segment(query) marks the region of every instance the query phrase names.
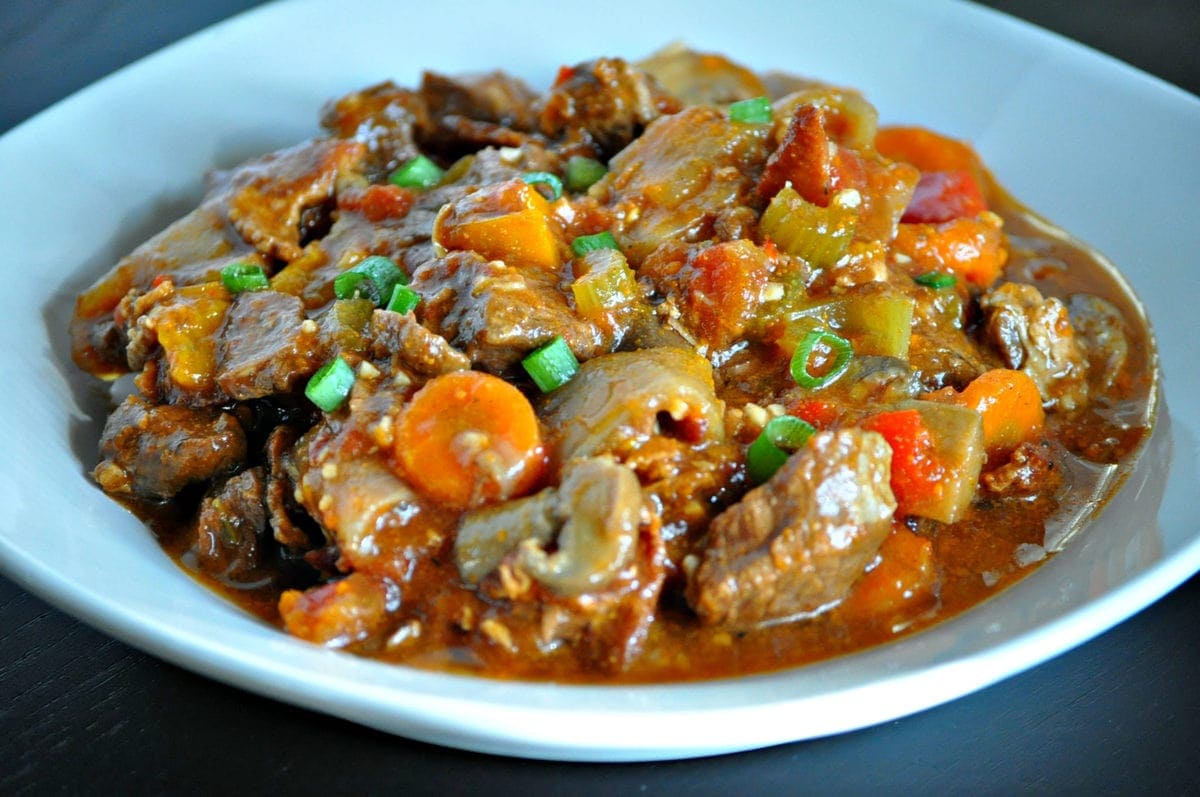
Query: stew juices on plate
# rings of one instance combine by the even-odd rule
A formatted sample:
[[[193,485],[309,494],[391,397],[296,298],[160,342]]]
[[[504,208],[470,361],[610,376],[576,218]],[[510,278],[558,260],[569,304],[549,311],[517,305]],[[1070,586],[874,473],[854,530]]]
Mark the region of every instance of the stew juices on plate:
[[[720,677],[792,666],[882,642],[959,612],[1019,578],[1048,554],[1048,531],[1081,523],[1114,486],[1098,476],[1134,457],[1153,417],[1153,344],[1135,301],[1103,260],[1007,198],[968,145],[919,127],[878,127],[875,109],[856,91],[781,75],[759,76],[723,58],[674,47],[637,65],[606,57],[563,68],[544,94],[501,72],[458,78],[427,72],[416,91],[385,82],[328,104],[321,119],[329,134],[213,175],[200,206],[131,253],[78,298],[71,328],[75,362],[102,379],[132,374],[99,442],[98,486],[147,519],[167,549],[196,576],[302,640],[417,666],[527,679],[645,682]]]

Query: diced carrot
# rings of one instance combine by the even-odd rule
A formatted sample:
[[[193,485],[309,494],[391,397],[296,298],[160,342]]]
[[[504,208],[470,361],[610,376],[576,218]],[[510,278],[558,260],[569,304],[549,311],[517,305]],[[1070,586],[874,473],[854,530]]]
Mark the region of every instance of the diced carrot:
[[[905,409],[885,412],[872,416],[860,424],[862,428],[878,432],[887,440],[893,451],[891,467],[891,487],[897,502],[896,516],[911,514],[911,506],[936,500],[943,489],[942,482],[946,469],[938,458],[933,438],[919,411],[915,409]]]
[[[959,394],[948,388],[928,395],[927,399],[964,406],[979,412],[982,418],[984,445],[990,459],[1006,455],[1023,442],[1034,440],[1040,435],[1044,424],[1045,415],[1039,390],[1033,380],[1024,372],[1008,369],[992,369],[977,377]]]
[[[890,622],[909,620],[931,607],[935,599],[936,570],[934,566],[932,543],[897,523],[879,549],[879,562],[860,578],[842,605],[841,611],[856,618],[875,619]]]
[[[885,127],[878,130],[875,141],[875,148],[882,155],[893,160],[908,162],[923,172],[948,171],[964,171],[970,173],[978,185],[984,185],[982,164],[978,156],[970,146],[965,143],[920,127]]]
[[[501,378],[477,371],[458,371],[436,377],[419,390],[400,414],[394,437],[394,455],[408,481],[424,493],[458,509],[481,506],[524,494],[538,484],[545,467],[546,457],[537,418],[531,405],[521,392]]]
[[[442,207],[434,223],[434,240],[448,250],[473,250],[484,258],[502,260],[513,266],[527,265],[555,269],[561,265],[560,241],[551,219],[551,208],[546,199],[533,187],[517,179],[482,188]]]
[[[909,257],[914,263],[915,273],[930,271],[951,271],[965,280],[981,287],[989,287],[999,276],[1009,256],[998,217],[986,213],[974,218],[961,218],[940,224],[900,224],[893,243],[895,250]]]

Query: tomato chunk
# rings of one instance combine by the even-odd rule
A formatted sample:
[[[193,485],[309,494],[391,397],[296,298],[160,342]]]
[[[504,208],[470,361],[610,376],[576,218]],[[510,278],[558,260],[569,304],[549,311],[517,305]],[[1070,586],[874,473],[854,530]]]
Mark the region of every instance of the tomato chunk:
[[[964,171],[935,171],[922,173],[916,187],[912,198],[901,219],[905,223],[940,223],[956,219],[973,217],[987,209],[983,195],[971,173]]]

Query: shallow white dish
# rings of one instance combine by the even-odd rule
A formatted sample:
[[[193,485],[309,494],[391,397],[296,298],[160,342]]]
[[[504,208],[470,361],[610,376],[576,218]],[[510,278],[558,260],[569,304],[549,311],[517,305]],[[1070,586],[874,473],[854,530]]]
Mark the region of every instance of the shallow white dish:
[[[0,171],[21,196],[0,217],[0,260],[27,277],[0,298],[0,367],[8,377],[0,402],[0,437],[8,444],[0,490],[0,568],[27,588],[121,639],[193,670],[264,694],[415,738],[471,749],[535,757],[599,760],[673,758],[745,749],[862,727],[944,702],[1027,668],[1094,636],[1160,597],[1200,568],[1200,530],[1193,499],[1200,476],[1200,382],[1193,345],[1175,332],[1190,329],[1200,278],[1192,259],[1200,248],[1200,215],[1191,197],[1200,180],[1200,101],[1101,56],[993,13],[965,5],[825,2],[721,5],[608,3],[593,19],[568,7],[447,2],[400,10],[390,3],[313,2],[274,4],[192,37],[93,86],[0,138]],[[1142,298],[1158,332],[1168,407],[1138,470],[1096,522],[1062,552],[1016,587],[954,620],[894,644],[814,666],[765,676],[681,686],[605,688],[503,683],[416,671],[313,648],[267,627],[193,582],[171,563],[141,524],[104,496],[88,479],[104,408],[104,392],[70,365],[65,329],[75,294],[136,244],[188,209],[200,195],[203,172],[313,135],[322,101],[387,77],[412,85],[424,66],[450,72],[504,67],[542,88],[560,65],[598,54],[582,46],[631,57],[647,54],[670,38],[728,54],[754,67],[784,69],[862,88],[888,122],[918,122],[973,141],[1011,192],[1116,261]],[[598,29],[600,45],[581,45],[578,32]]]

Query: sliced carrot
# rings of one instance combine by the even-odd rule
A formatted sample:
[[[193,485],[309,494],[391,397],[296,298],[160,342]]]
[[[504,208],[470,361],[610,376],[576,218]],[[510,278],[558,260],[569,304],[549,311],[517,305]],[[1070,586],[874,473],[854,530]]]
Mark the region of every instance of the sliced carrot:
[[[883,127],[877,133],[874,146],[880,154],[890,159],[910,163],[923,172],[949,172],[964,171],[970,173],[978,185],[984,185],[982,164],[974,150],[965,143],[920,127]]]
[[[463,509],[497,502],[526,493],[539,483],[545,467],[546,457],[537,418],[530,403],[519,390],[498,377],[475,371],[459,371],[436,377],[418,391],[400,415],[394,437],[394,455],[408,481],[423,493],[454,508]]]
[[[472,250],[488,259],[504,260],[510,266],[526,265],[554,269],[562,263],[559,238],[551,217],[551,205],[534,187],[518,179],[487,186],[444,206],[437,216],[434,226],[434,240],[449,250]]]
[[[841,611],[855,618],[869,618],[892,622],[913,619],[919,614],[932,606],[935,599],[936,570],[934,566],[932,544],[929,540],[914,533],[897,523],[879,549],[879,563],[860,578],[842,605]]]
[[[999,277],[1008,258],[1008,252],[998,217],[986,213],[974,218],[961,218],[940,224],[899,224],[893,244],[896,251],[905,255],[914,263],[914,274],[929,271],[950,271],[965,280],[981,287],[988,287]]]
[[[1040,435],[1044,424],[1045,415],[1039,390],[1033,380],[1024,372],[1008,369],[992,369],[977,377],[960,394],[948,389],[925,396],[931,400],[955,404],[979,411],[982,418],[984,445],[990,459],[1008,454],[1023,442],[1034,440]]]

